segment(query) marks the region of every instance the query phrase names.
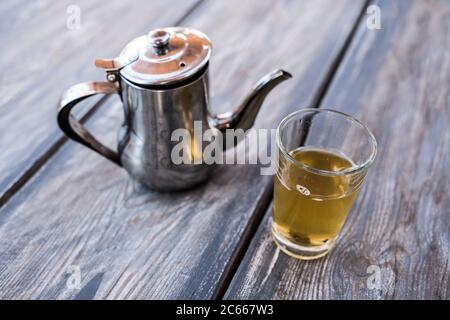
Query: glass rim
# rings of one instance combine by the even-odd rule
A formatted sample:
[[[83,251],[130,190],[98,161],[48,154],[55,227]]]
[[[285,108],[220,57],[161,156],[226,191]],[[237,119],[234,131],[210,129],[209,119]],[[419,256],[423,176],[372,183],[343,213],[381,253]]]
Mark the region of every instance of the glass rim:
[[[375,137],[369,128],[357,119],[343,112],[331,109],[313,108],[304,108],[289,114],[281,120],[276,130],[276,140],[278,148],[288,160],[297,166],[307,171],[317,174],[332,176],[343,176],[355,173],[367,168],[373,163],[376,157],[378,146]],[[369,142],[371,143],[372,149],[370,156],[362,164],[353,166],[349,168],[339,171],[333,171],[318,169],[308,166],[298,161],[289,154],[281,140],[281,136],[280,132],[287,122],[296,116],[303,113],[308,113],[306,112],[321,113],[331,113],[338,116],[345,117],[353,123],[363,128],[367,133]]]

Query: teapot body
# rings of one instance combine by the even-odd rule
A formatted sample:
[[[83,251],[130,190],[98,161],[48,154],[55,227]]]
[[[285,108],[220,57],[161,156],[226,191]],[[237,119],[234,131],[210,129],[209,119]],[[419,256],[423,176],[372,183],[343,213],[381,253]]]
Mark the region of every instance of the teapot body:
[[[118,152],[121,164],[133,178],[150,188],[163,191],[182,190],[192,187],[206,180],[210,175],[214,166],[202,162],[202,152],[204,145],[202,137],[205,130],[209,129],[208,118],[208,71],[206,66],[200,73],[187,82],[171,87],[143,87],[134,84],[120,76],[120,94],[124,109],[124,122],[119,132],[118,139]],[[181,143],[185,143],[184,154],[184,162],[174,158],[181,156],[175,147]],[[183,137],[173,134],[177,132],[185,133]],[[194,123],[196,130],[201,132],[194,132]]]

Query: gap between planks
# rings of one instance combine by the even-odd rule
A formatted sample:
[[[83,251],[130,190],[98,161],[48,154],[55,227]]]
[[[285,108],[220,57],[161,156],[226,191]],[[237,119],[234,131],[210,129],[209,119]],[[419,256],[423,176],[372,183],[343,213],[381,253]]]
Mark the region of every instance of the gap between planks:
[[[212,297],[213,300],[222,300],[229,287],[234,276],[242,260],[249,248],[251,241],[263,220],[264,216],[272,202],[273,186],[271,185],[265,193],[264,199],[257,207],[254,214],[248,223],[243,234],[224,271],[218,283],[218,285]],[[362,7],[361,11],[358,16],[342,47],[337,54],[316,93],[313,98],[310,108],[320,108],[322,102],[336,75],[338,69],[345,56],[364,17],[367,9],[374,0],[366,0]],[[303,140],[306,141],[307,132]]]

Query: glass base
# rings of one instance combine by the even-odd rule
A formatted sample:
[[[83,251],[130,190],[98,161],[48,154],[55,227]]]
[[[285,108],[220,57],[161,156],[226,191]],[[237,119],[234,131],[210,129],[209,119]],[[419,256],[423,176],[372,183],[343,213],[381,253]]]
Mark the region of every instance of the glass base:
[[[333,247],[334,241],[330,241],[324,245],[318,246],[304,246],[294,243],[279,233],[277,231],[273,226],[272,228],[272,234],[274,238],[275,244],[279,247],[281,251],[292,257],[303,260],[312,260],[320,258],[326,255],[330,250]]]

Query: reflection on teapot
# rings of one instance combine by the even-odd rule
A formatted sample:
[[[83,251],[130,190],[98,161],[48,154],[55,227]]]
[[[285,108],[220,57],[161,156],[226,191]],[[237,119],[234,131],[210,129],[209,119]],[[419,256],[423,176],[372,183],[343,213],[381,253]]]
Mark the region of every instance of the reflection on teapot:
[[[263,77],[235,111],[219,115],[211,115],[208,106],[208,63],[212,48],[210,41],[203,33],[191,29],[176,27],[152,30],[148,35],[139,37],[130,42],[122,51],[118,58],[107,60],[96,60],[96,67],[105,68],[108,82],[89,82],[77,84],[64,93],[60,102],[57,119],[60,127],[68,137],[92,149],[119,165],[124,167],[131,176],[152,189],[168,191],[185,189],[200,183],[209,177],[214,166],[203,163],[195,164],[174,164],[171,160],[171,151],[176,142],[171,141],[171,132],[180,128],[193,131],[194,121],[201,121],[204,131],[213,127],[221,131],[240,128],[246,130],[251,127],[266,96],[277,84],[291,77],[289,73],[282,70],[277,70]],[[123,103],[125,119],[119,133],[118,151],[116,152],[98,142],[70,113],[75,105],[86,98],[98,94],[111,94],[118,93]],[[201,151],[202,145],[192,143],[192,156],[196,157]]]

